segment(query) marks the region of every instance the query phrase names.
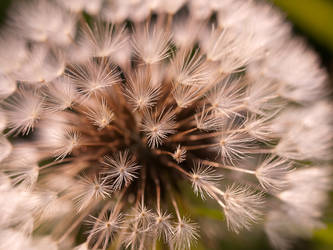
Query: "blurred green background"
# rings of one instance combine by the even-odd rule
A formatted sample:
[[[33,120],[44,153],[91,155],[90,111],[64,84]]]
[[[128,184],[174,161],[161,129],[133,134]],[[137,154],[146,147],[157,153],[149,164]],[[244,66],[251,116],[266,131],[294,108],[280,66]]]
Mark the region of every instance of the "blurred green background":
[[[276,5],[285,13],[287,18],[293,23],[295,32],[296,33],[306,38],[310,44],[321,56],[323,66],[326,68],[331,77],[331,86],[333,86],[333,8],[333,0],[266,0]],[[324,219],[327,227],[316,231],[312,239],[298,242],[293,250],[333,250],[333,193],[331,196],[331,204],[327,210]],[[255,232],[251,234],[232,235],[227,232],[219,244],[223,250],[245,250],[258,249],[263,250],[272,248],[268,244],[266,237],[261,232]],[[220,220],[220,218],[214,218],[217,211],[206,211],[198,204],[195,214],[202,216],[206,216],[210,219]],[[0,0],[0,25],[4,21],[6,17],[5,13],[12,0]],[[206,249],[199,243],[196,247],[197,250],[201,250]],[[220,227],[224,227],[221,223]]]

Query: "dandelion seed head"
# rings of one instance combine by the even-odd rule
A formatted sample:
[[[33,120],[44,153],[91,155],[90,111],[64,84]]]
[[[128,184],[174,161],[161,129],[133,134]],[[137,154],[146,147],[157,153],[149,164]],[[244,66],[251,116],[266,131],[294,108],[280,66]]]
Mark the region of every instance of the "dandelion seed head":
[[[327,73],[320,65],[318,57],[302,39],[293,35],[291,27],[276,10],[260,1],[223,0],[136,1],[108,0],[32,0],[12,6],[7,24],[0,33],[0,249],[9,249],[141,249],[191,249],[202,234],[214,244],[219,232],[210,234],[207,221],[201,214],[204,207],[220,211],[225,219],[221,225],[236,233],[251,229],[252,224],[262,224],[273,246],[283,249],[291,245],[294,239],[309,236],[314,229],[322,226],[320,219],[327,201],[327,194],[331,188],[331,172],[328,165],[332,157],[332,103],[328,98]],[[194,199],[202,200],[200,207]]]

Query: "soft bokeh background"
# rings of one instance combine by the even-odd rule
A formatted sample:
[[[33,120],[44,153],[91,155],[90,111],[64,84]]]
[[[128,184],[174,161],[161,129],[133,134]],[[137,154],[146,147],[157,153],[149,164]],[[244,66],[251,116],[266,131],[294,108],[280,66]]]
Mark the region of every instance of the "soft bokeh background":
[[[333,90],[333,0],[266,0],[276,5],[285,13],[287,18],[293,23],[295,32],[300,35],[306,38],[310,44],[321,56],[323,65],[327,70],[330,75],[331,86]],[[267,240],[260,230],[255,230],[251,233],[247,232],[237,235],[230,234],[224,231],[222,224],[217,228],[215,222],[223,219],[219,211],[211,210],[205,210],[205,206],[201,205],[199,200],[193,197],[195,206],[191,209],[194,217],[204,217],[212,226],[212,230],[221,230],[223,237],[218,244],[224,250],[245,250],[258,249],[263,250],[272,248],[268,244]],[[324,219],[327,227],[315,232],[312,239],[298,242],[294,249],[297,250],[333,250],[333,193],[331,196],[331,205],[327,208]],[[0,0],[0,24],[3,24],[6,17],[5,13],[12,0]],[[197,250],[207,249],[199,243],[196,247]]]

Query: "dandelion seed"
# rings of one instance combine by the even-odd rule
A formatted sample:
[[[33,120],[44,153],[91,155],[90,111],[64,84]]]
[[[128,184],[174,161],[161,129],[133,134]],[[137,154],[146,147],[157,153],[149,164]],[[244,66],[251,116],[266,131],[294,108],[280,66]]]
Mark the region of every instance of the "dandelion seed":
[[[151,108],[155,106],[157,101],[159,97],[160,89],[156,87],[153,87],[151,81],[150,74],[145,71],[147,70],[138,70],[134,76],[129,76],[129,84],[124,89],[124,93],[127,98],[132,106],[133,106],[134,110],[142,110]]]
[[[332,174],[330,169],[325,167],[319,168],[315,167],[300,169],[294,171],[289,174],[287,180],[290,186],[289,188],[279,193],[278,196],[281,200],[285,202],[298,211],[301,211],[309,216],[318,217],[320,214],[321,208],[326,202],[326,198],[325,191],[331,189],[331,184],[330,179]],[[318,181],[314,182],[310,182],[308,181],[313,178],[314,178]],[[307,194],[311,193],[312,199],[309,199]],[[297,182],[300,182],[300,185],[296,185]]]
[[[288,182],[287,178],[288,174],[292,169],[292,163],[289,161],[285,159],[281,159],[273,157],[269,157],[271,158],[266,158],[259,166],[256,170],[256,176],[258,179],[262,187],[267,190],[272,188],[273,189],[280,189],[287,186]]]
[[[6,101],[4,105],[6,111],[7,117],[7,123],[11,130],[11,134],[12,133],[20,134],[18,133],[27,134],[34,128],[36,123],[41,117],[43,110],[43,99],[35,92],[26,89],[20,88],[17,92],[8,99]]]
[[[279,107],[283,107],[283,101],[281,100],[277,100],[276,89],[275,91],[276,86],[270,82],[269,81],[265,81],[261,80],[263,81],[259,81],[251,83],[247,89],[247,95],[245,99],[247,106],[247,108],[254,112],[262,115],[266,112],[270,110],[276,110],[278,106]],[[270,100],[272,101],[267,101]]]
[[[150,233],[153,225],[154,215],[150,210],[146,208],[144,204],[140,203],[137,207],[133,208],[131,212],[128,216],[127,224],[123,226],[127,229],[122,236],[123,243],[127,249],[129,247],[141,249],[145,244],[146,233]]]
[[[169,57],[170,38],[169,34],[165,32],[159,27],[155,26],[150,29],[147,25],[144,30],[140,30],[136,32],[133,38],[133,47],[137,55],[147,64],[152,64],[157,63]]]
[[[213,109],[217,114],[221,114],[230,117],[234,115],[239,115],[239,108],[242,104],[244,99],[243,94],[243,88],[241,82],[238,80],[226,79],[216,86],[212,88],[209,94],[208,92],[207,98]]]
[[[76,190],[77,194],[74,198],[74,201],[77,208],[77,211],[80,212],[84,209],[91,204],[92,201],[99,199],[105,199],[110,196],[112,192],[112,188],[107,184],[105,179],[102,179],[95,176],[93,178],[86,176],[81,176],[78,183],[78,189]]]
[[[28,39],[38,42],[50,41],[59,46],[67,45],[70,41],[68,35],[74,36],[76,20],[74,16],[69,13],[64,11],[58,6],[52,2],[41,0],[32,0],[34,1],[24,3],[11,11],[10,15],[11,21],[11,25],[22,35]]]
[[[142,131],[144,131],[146,135],[148,140],[148,144],[151,148],[155,148],[162,144],[169,134],[171,134],[175,133],[174,127],[175,127],[174,117],[174,113],[169,110],[167,111],[163,111],[159,114],[154,114],[151,112],[146,112],[142,126]]]
[[[188,85],[201,85],[205,84],[210,81],[212,77],[207,65],[205,61],[204,57],[197,49],[193,54],[188,51],[184,51],[178,52],[172,64],[173,66],[173,72],[175,81],[177,84]]]
[[[172,239],[171,238],[173,234],[173,227],[171,223],[171,215],[165,212],[163,213],[159,211],[158,211],[156,215],[155,216],[155,223],[154,225],[155,229],[154,229],[156,234],[158,238],[162,238],[165,242],[167,242]]]
[[[206,107],[206,105],[203,105],[201,112],[197,115],[195,115],[196,124],[198,129],[206,131],[218,130],[221,129],[222,126],[224,122],[223,118],[215,114],[212,114]]]
[[[192,180],[192,187],[196,195],[200,195],[202,199],[205,199],[206,195],[206,194],[212,198],[211,194],[213,190],[212,188],[217,186],[219,182],[222,178],[222,176],[216,173],[216,172],[213,168],[209,166],[205,166],[202,162],[199,161],[194,163],[194,167],[191,174]]]
[[[54,154],[57,158],[58,159],[62,159],[64,158],[72,152],[74,148],[78,147],[80,144],[80,133],[76,131],[72,130],[68,129],[70,130],[66,130],[61,134],[56,134],[50,135],[54,137],[53,138],[55,145],[55,149]]]
[[[88,118],[92,121],[92,124],[100,128],[101,129],[105,128],[108,125],[114,120],[114,114],[110,109],[107,104],[105,99],[102,99],[100,103],[99,103],[94,107],[89,109],[87,113]]]
[[[95,23],[92,29],[87,25],[84,30],[84,32],[89,42],[89,45],[95,56],[100,57],[106,57],[112,55],[117,51],[122,48],[127,41],[127,37],[125,33],[125,27],[119,28],[116,29],[115,25],[111,24]]]
[[[49,105],[47,105],[47,110],[54,111],[52,112],[64,110],[71,107],[75,101],[77,97],[77,92],[76,90],[70,81],[69,77],[66,77],[55,80],[53,84],[48,85],[45,91],[45,93],[46,99]]]
[[[102,60],[100,64],[94,63],[96,62],[90,61],[84,65],[74,65],[69,75],[73,80],[73,82],[77,84],[79,88],[80,92],[84,98],[88,98],[92,95],[96,95],[99,93],[101,93],[114,85],[120,82],[119,76],[119,72],[117,71],[116,67],[112,65],[110,61]]]
[[[23,167],[21,166],[17,167],[8,169],[8,175],[12,180],[14,185],[19,185],[27,189],[32,189],[34,185],[37,181],[39,174],[39,167],[34,165],[27,165]]]
[[[175,249],[190,249],[192,245],[193,240],[196,240],[198,237],[198,233],[196,224],[195,224],[188,219],[186,218],[181,218],[174,226],[175,229],[174,234],[172,241]]]
[[[329,189],[331,185],[331,169],[311,167],[311,168],[302,169],[293,171],[289,176],[290,187],[278,194],[278,196],[283,203],[268,213],[267,223],[265,226],[265,230],[273,246],[279,249],[284,249],[293,245],[295,238],[305,238],[313,229],[313,227],[322,226],[322,222],[318,219],[321,215],[321,208],[326,202],[325,190]],[[311,178],[316,178],[316,182],[308,182]],[[283,223],[284,220],[288,220],[288,224]],[[296,228],[302,228],[302,230],[293,230]],[[307,196],[311,192],[311,199]]]
[[[256,117],[256,115],[252,115],[254,116],[248,118],[248,121],[245,122],[245,125],[246,129],[250,135],[259,140],[264,141],[268,141],[272,140],[277,136],[272,129],[271,123],[272,115],[266,116],[264,116],[261,118]]]
[[[173,96],[179,108],[186,108],[192,104],[194,102],[201,97],[201,92],[202,88],[198,86],[194,85],[193,86],[189,86],[178,84],[175,83],[174,86],[172,93]]]
[[[15,143],[10,145],[8,140],[4,138],[2,138],[2,143],[5,144],[5,147],[9,147],[11,148],[7,148],[7,157],[2,160],[2,163],[3,167],[8,168],[6,167],[13,168],[20,168],[20,167],[24,168],[33,166],[37,166],[40,159],[41,158],[40,153],[36,148],[32,147],[31,147],[30,143],[18,142]],[[3,153],[6,152],[4,149]]]
[[[127,186],[133,179],[137,178],[137,170],[141,168],[140,167],[135,161],[133,157],[129,152],[130,151],[123,151],[125,152],[120,152],[114,156],[113,157],[107,156],[104,159],[103,164],[109,168],[105,171],[106,177],[108,179],[113,179],[113,183],[112,185],[115,190],[119,189],[123,186]]]
[[[29,64],[22,64],[19,70],[15,71],[14,75],[15,79],[28,83],[39,86],[43,85],[52,81],[63,74],[65,69],[65,63],[64,58],[62,53],[58,50],[51,49],[46,46],[42,44],[34,44],[31,49],[30,53],[27,55]]]
[[[231,230],[237,233],[243,228],[248,229],[251,223],[255,222],[258,220],[262,213],[259,208],[263,205],[263,198],[261,193],[256,193],[251,190],[247,187],[232,185],[225,191],[223,197],[225,202],[225,206],[224,210],[228,226]]]
[[[241,42],[240,41],[236,39],[240,39],[237,35],[229,30],[223,30],[222,32],[217,29],[212,29],[211,35],[211,39],[208,40],[209,42],[206,49],[207,51],[207,55],[208,59],[214,61],[218,61],[223,58],[228,58],[228,54],[233,52],[233,51],[238,49],[238,47],[237,42]]]
[[[223,135],[219,138],[218,143],[218,152],[221,157],[223,162],[227,162],[234,163],[235,160],[238,159],[244,158],[247,153],[249,153],[249,151],[252,147],[252,143],[254,139],[250,137],[245,133],[239,132],[240,133],[234,132],[224,135]]]
[[[173,157],[174,159],[178,164],[186,160],[186,153],[187,153],[186,149],[183,148],[179,145],[178,145],[176,150],[173,154]]]
[[[99,236],[98,235],[102,234],[105,242],[109,241],[112,236],[119,230],[121,229],[121,226],[123,222],[123,218],[122,214],[117,214],[116,212],[112,211],[106,211],[102,216],[101,218],[90,216],[89,220],[85,223],[92,226],[93,228],[88,232],[90,238],[96,238]],[[104,243],[105,245],[108,243]]]
[[[130,214],[131,219],[130,221],[135,224],[136,229],[142,232],[146,232],[151,229],[153,219],[154,219],[153,213],[142,203],[140,203],[138,207],[133,209],[131,216]]]

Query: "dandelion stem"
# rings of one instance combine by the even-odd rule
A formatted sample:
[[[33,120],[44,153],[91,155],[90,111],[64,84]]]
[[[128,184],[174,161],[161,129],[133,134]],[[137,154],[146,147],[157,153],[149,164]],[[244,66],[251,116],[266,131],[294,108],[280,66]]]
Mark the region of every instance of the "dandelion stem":
[[[186,171],[176,164],[170,161],[168,161],[167,160],[166,165],[175,169],[176,169],[181,172],[188,177],[191,177],[191,174],[190,174]]]
[[[157,211],[160,212],[160,192],[161,194],[160,182],[159,177],[158,179],[155,169],[153,172],[152,170],[153,179],[155,183],[156,189],[156,197],[157,207]]]
[[[190,146],[183,146],[184,149],[188,151],[201,149],[206,148],[214,147],[219,145],[219,143],[215,143],[213,144],[205,144]]]
[[[173,153],[172,153],[168,151],[161,150],[157,149],[154,149],[154,152],[159,155],[166,155],[173,156]]]
[[[184,141],[189,141],[187,140],[193,141],[205,139],[212,138],[225,134],[227,134],[238,133],[247,131],[247,129],[245,128],[241,128],[239,129],[229,130],[214,132],[205,134],[191,135],[187,136],[181,139]]]
[[[170,197],[171,195],[171,200],[176,212],[177,218],[180,223],[181,219],[181,218],[179,210],[175,199],[173,195],[171,193]]]
[[[255,171],[246,169],[238,168],[239,167],[230,166],[215,162],[206,160],[199,160],[204,164],[210,166],[221,168],[227,169],[235,171],[243,172],[249,174],[255,174]]]
[[[181,132],[169,137],[168,140],[171,141],[176,141],[184,136],[197,130],[199,128],[195,127],[193,128],[191,128]]]
[[[54,166],[59,164],[73,161],[74,158],[67,158],[60,160],[51,162],[40,167],[39,170],[41,170]]]

